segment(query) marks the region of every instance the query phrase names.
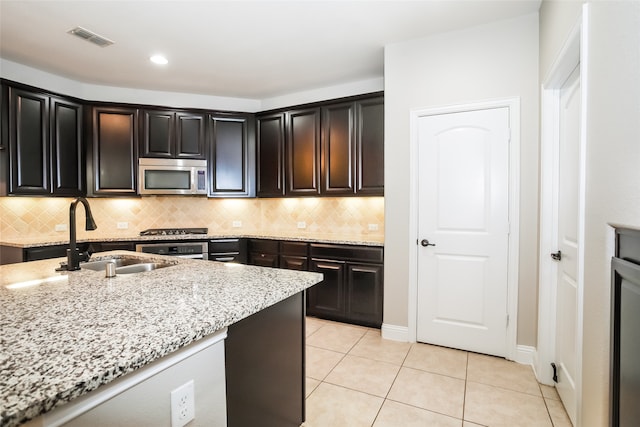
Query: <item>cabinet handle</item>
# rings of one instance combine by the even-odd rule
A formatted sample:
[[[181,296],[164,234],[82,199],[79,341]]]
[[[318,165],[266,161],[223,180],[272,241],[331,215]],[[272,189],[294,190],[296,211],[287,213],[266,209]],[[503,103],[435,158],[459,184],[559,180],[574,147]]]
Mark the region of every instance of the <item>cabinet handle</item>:
[[[561,261],[562,257],[562,254],[560,250],[559,251],[555,253],[551,253],[550,255],[553,260],[557,261]]]

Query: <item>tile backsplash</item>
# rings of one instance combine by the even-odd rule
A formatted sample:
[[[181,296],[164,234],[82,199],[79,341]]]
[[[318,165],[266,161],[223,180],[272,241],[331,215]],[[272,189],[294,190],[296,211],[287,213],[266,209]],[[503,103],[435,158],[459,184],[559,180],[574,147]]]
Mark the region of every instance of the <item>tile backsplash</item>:
[[[154,228],[208,227],[210,233],[276,233],[284,235],[324,234],[333,236],[348,235],[363,235],[382,238],[384,234],[384,197],[374,197],[247,199],[210,199],[203,197],[149,196],[140,198],[92,198],[88,200],[98,229],[89,233],[84,230],[84,207],[78,206],[77,211],[78,237],[89,236],[93,238],[127,236],[135,236],[143,229]],[[45,236],[68,237],[69,208],[72,198],[37,197],[0,197],[0,239],[37,238]],[[64,230],[56,232],[56,226]]]

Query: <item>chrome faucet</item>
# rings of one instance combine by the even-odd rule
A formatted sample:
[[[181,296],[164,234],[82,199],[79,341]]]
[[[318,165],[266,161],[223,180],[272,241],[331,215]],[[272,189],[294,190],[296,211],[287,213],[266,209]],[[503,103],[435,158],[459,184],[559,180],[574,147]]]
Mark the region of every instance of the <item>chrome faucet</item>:
[[[92,216],[88,201],[83,197],[78,197],[70,204],[70,246],[67,252],[67,261],[66,270],[70,271],[79,270],[80,266],[79,265],[81,261],[88,261],[91,255],[86,251],[80,252],[76,246],[76,207],[79,202],[83,204],[85,209],[86,221],[85,227],[86,231],[95,230],[97,226]]]

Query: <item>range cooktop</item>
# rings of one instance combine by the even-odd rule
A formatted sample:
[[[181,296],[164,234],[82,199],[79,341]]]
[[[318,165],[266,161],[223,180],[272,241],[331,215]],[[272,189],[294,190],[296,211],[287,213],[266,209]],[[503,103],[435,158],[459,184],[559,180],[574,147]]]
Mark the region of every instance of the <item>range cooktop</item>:
[[[144,230],[140,232],[140,236],[149,236],[180,235],[203,234],[208,234],[208,228],[181,228],[177,229],[171,228],[165,229],[150,229]]]

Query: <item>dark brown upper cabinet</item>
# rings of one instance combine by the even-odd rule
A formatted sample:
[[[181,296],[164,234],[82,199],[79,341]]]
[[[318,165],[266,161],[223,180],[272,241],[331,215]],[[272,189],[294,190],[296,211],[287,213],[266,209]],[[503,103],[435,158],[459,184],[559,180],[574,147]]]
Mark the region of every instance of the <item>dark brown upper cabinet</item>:
[[[8,102],[8,125],[9,171],[9,194],[20,195],[48,195],[75,196],[84,194],[84,177],[82,139],[82,106],[74,101],[44,93],[19,88],[9,87],[7,92]]]
[[[322,160],[321,164],[322,178],[322,193],[336,195],[353,194],[355,190],[355,155],[356,151],[355,136],[355,103],[346,103],[322,107]]]
[[[209,197],[255,197],[255,140],[254,121],[251,115],[233,117],[210,115],[208,121],[209,144],[208,157]]]
[[[282,197],[285,193],[284,149],[285,145],[285,113],[277,113],[258,117],[257,122],[256,150],[257,154],[256,165],[256,184],[258,197]]]
[[[88,193],[92,196],[133,196],[137,194],[138,124],[138,109],[122,107],[103,107],[97,106],[92,109],[91,122],[91,138],[90,151],[87,156],[87,169]]]
[[[356,116],[356,193],[362,195],[377,195],[382,196],[384,192],[384,97],[378,97],[355,102]]]
[[[203,114],[170,110],[143,110],[141,137],[140,157],[200,159],[205,159],[205,118]]]
[[[384,101],[382,97],[378,97],[354,102],[325,106],[322,110],[322,121],[323,125],[322,140],[322,193],[333,195],[383,195],[384,191]]]
[[[257,121],[257,197],[312,196],[318,195],[337,196],[351,195],[378,196],[384,195],[384,96],[369,96],[348,98],[342,102],[325,102],[316,104],[312,107],[259,115]]]
[[[320,108],[307,109],[291,111],[286,113],[286,179],[287,185],[285,194],[294,196],[319,195],[320,191]]]
[[[51,159],[52,189],[53,194],[64,196],[77,196],[85,193],[85,182],[84,153],[82,136],[83,108],[80,104],[61,98],[53,97],[50,99]]]

